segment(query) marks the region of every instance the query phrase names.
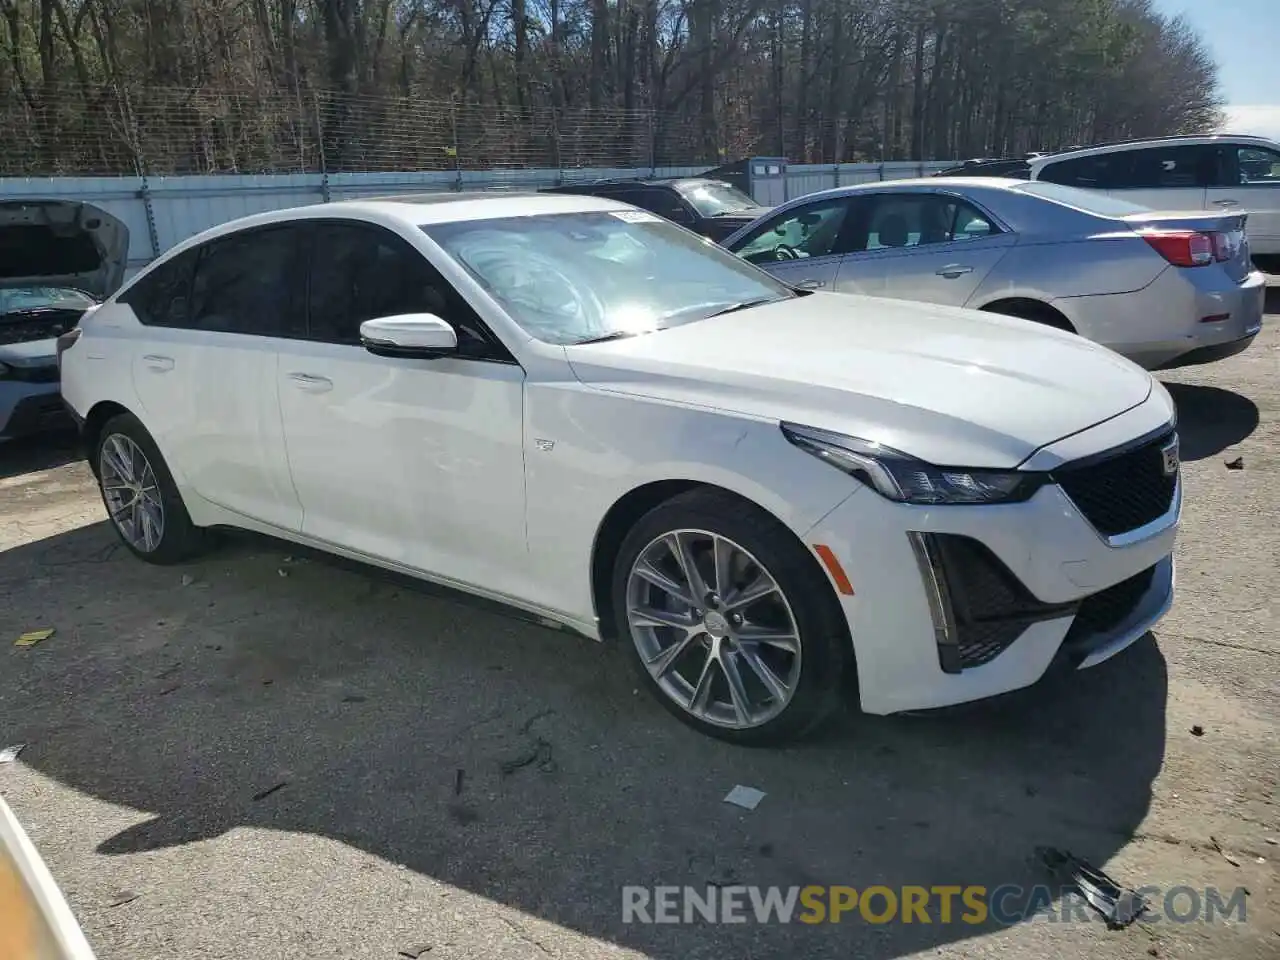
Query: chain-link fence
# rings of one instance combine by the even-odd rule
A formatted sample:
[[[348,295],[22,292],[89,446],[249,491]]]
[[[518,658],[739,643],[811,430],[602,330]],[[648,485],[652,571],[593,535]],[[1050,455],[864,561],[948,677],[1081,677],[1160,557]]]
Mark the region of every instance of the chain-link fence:
[[[274,173],[433,170],[569,169],[579,167],[632,168],[715,162],[717,150],[707,147],[696,125],[658,116],[648,110],[571,110],[539,105],[522,109],[411,97],[348,95],[334,92],[182,89],[178,88],[103,88],[90,91],[66,87],[27,96],[15,90],[0,96],[0,121],[6,133],[0,140],[0,176]]]

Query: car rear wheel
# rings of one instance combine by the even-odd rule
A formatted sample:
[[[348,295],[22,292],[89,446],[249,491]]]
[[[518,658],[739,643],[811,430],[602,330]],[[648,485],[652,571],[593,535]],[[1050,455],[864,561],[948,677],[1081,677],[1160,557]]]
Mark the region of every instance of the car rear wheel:
[[[151,563],[164,565],[182,562],[197,554],[205,545],[204,532],[192,523],[173,478],[152,438],[137,418],[130,414],[120,414],[104,424],[97,437],[94,454],[102,497],[113,527],[125,546],[137,557]]]
[[[613,596],[618,635],[630,639],[634,662],[645,686],[675,717],[706,734],[744,745],[768,745],[795,739],[815,729],[840,703],[839,692],[853,658],[844,617],[827,579],[814,558],[786,527],[762,510],[726,493],[703,489],[683,494],[649,511],[626,536],[615,562]]]

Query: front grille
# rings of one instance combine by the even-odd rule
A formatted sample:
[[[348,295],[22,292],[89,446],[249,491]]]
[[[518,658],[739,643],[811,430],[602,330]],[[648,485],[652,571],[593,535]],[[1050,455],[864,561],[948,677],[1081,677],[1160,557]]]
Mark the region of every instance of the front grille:
[[[1178,479],[1177,470],[1170,474],[1165,472],[1163,448],[1175,435],[1171,430],[1135,448],[1094,462],[1077,466],[1067,465],[1050,475],[1101,535],[1113,536],[1134,530],[1163,516],[1172,504]]]
[[[988,663],[1010,646],[1034,622],[1069,615],[1072,606],[1047,604],[1036,599],[983,543],[971,538],[957,535],[926,535],[928,550],[944,579],[955,627],[956,653],[940,652],[945,670],[949,665],[959,669],[976,667]]]
[[[1098,643],[1106,641],[1111,633],[1133,613],[1151,586],[1157,567],[1152,566],[1129,578],[1084,599],[1080,604],[1076,616],[1063,642],[1062,652],[1075,661],[1083,660]]]

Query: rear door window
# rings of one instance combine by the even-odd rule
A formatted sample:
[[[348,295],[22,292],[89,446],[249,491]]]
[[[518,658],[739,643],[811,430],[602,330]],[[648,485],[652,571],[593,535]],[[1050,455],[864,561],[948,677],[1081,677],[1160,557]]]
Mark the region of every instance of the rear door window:
[[[197,265],[192,289],[191,326],[200,330],[270,337],[295,338],[305,335],[304,230],[297,223],[242,231],[218,238],[205,245]]]
[[[1173,146],[1146,147],[1111,155],[1125,160],[1122,164],[1118,159],[1111,189],[1170,189],[1207,187],[1214,181],[1218,163],[1218,152],[1216,147],[1209,145],[1179,145]]]
[[[863,249],[869,251],[920,246],[986,237],[1000,232],[992,222],[974,206],[952,196],[899,194],[876,197],[869,216]]]

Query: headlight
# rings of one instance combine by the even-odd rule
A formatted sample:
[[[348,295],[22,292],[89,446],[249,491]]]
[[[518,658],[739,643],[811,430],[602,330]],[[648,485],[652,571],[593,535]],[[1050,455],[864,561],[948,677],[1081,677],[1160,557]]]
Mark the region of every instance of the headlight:
[[[1013,503],[1027,500],[1046,480],[1042,474],[1014,471],[934,466],[877,443],[790,423],[782,423],[782,431],[791,443],[858,479],[892,501],[929,505]]]

